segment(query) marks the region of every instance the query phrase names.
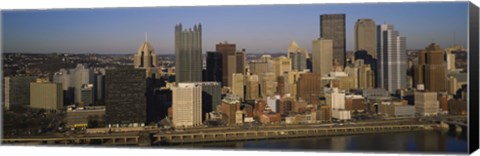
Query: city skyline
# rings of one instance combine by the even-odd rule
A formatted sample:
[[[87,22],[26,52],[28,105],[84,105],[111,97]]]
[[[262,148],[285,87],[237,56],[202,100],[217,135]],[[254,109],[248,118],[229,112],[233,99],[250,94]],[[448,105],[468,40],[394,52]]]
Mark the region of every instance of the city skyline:
[[[431,42],[438,43],[447,47],[455,43],[466,47],[467,25],[467,2],[442,2],[440,3],[378,3],[356,4],[273,5],[184,7],[127,8],[89,9],[6,11],[2,12],[3,16],[4,47],[2,52],[43,53],[90,53],[113,54],[130,54],[136,51],[138,45],[144,41],[144,33],[149,32],[149,41],[156,50],[157,55],[168,54],[174,54],[174,39],[173,26],[179,23],[190,25],[199,23],[203,24],[202,53],[215,50],[215,44],[225,41],[237,44],[237,49],[245,48],[247,53],[286,53],[289,43],[293,40],[297,41],[300,47],[306,47],[310,53],[312,49],[311,41],[318,39],[319,29],[319,18],[321,14],[328,14],[341,13],[346,15],[346,51],[354,50],[354,25],[358,18],[372,18],[377,25],[385,23],[394,25],[397,30],[401,31],[403,36],[408,37],[407,49],[422,49]],[[408,13],[402,8],[409,8]]]

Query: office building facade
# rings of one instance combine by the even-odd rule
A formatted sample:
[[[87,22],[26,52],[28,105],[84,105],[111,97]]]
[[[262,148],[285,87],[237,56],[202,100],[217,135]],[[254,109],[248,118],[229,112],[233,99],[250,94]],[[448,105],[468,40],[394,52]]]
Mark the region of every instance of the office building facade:
[[[106,71],[105,80],[105,104],[106,108],[105,115],[105,123],[111,127],[134,127],[143,126],[146,122],[147,105],[146,96],[146,74],[145,70],[141,69],[136,69],[126,68],[124,69],[110,69]]]
[[[376,41],[376,27],[375,23],[376,22],[371,19],[358,19],[355,24],[355,51],[364,50],[368,52],[368,54],[369,54],[375,58],[377,57],[376,46],[377,42]]]
[[[333,71],[333,40],[327,39],[320,39],[312,41],[312,66],[313,70],[312,72],[317,74],[326,75],[332,71]]]
[[[394,30],[393,25],[387,24],[383,24],[378,26],[377,27],[377,50],[379,62],[378,67],[379,72],[377,80],[378,85],[376,86],[378,87],[387,89],[390,93],[394,93],[398,90],[407,88],[407,66],[406,43],[406,38],[400,36],[398,31]]]
[[[344,14],[322,14],[324,15],[320,15],[320,38],[329,39],[333,40],[333,52],[334,66],[344,66],[346,63],[346,36],[345,19],[346,15]]]
[[[193,29],[183,30],[182,26],[183,25],[179,24],[175,26],[175,68],[176,72],[175,79],[177,83],[184,82],[202,82],[202,28],[201,24],[194,25]]]
[[[198,84],[190,83],[180,83],[176,86],[171,88],[172,90],[172,117],[173,127],[179,128],[182,127],[191,127],[198,126],[202,124],[202,86]]]

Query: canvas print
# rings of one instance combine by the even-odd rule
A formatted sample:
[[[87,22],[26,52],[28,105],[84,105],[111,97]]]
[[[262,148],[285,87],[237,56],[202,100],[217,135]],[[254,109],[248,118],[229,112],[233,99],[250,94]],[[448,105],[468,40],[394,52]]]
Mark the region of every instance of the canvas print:
[[[469,71],[469,9],[474,4],[467,2],[421,2],[415,3],[373,3],[211,6],[73,9],[23,10],[2,10],[2,144],[28,146],[52,146],[173,148],[178,149],[216,149],[302,151],[466,154],[469,146],[468,101]]]

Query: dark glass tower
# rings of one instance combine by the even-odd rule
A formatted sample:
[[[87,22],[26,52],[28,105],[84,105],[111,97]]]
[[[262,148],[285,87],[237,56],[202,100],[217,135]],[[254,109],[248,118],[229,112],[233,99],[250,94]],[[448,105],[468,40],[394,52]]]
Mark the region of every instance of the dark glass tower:
[[[344,66],[346,62],[345,63],[346,50],[346,46],[345,19],[345,14],[322,14],[324,15],[320,15],[320,38],[329,39],[333,40],[333,57],[334,61],[333,61],[336,66],[340,65]]]
[[[222,53],[216,52],[207,52],[207,58],[206,77],[206,81],[209,81],[222,82],[222,68],[223,64],[222,59]]]
[[[114,126],[118,125],[122,127],[133,126],[136,124],[139,126],[146,123],[146,79],[145,81],[146,74],[145,70],[139,69],[112,69],[106,71],[105,82],[105,101],[106,111],[105,120],[107,124]]]

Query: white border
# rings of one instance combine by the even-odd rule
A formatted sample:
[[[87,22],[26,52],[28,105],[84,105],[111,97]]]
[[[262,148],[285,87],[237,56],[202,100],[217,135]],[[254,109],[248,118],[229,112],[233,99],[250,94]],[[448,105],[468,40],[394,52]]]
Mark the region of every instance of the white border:
[[[202,0],[198,1],[194,0],[165,0],[161,1],[157,0],[0,0],[0,10],[25,9],[38,9],[42,10],[47,9],[84,8],[103,8],[126,7],[142,7],[165,6],[195,6],[218,5],[230,5],[287,4],[335,3],[361,3],[384,2],[428,2],[428,0],[303,0],[300,2],[292,0],[222,0]],[[324,155],[328,156],[367,155],[372,155],[372,153],[342,153],[308,152],[298,152],[260,151],[217,150],[189,150],[167,149],[145,148],[94,148],[72,147],[57,147],[35,146],[29,146],[25,147],[19,146],[0,146],[0,153],[5,156],[16,155],[51,155],[74,156],[79,155],[84,156],[88,154],[103,155],[113,155],[117,156],[126,155],[130,156],[139,155],[143,156],[148,155],[183,155],[196,156],[201,155],[224,156],[234,156],[239,155],[243,156],[252,154],[259,155],[292,156],[292,154],[299,155]],[[453,1],[451,0],[433,0],[437,2]],[[399,154],[388,154],[382,153],[382,155],[401,155]],[[0,49],[2,49],[2,42],[0,38]],[[0,18],[0,32],[1,30],[1,16]]]

